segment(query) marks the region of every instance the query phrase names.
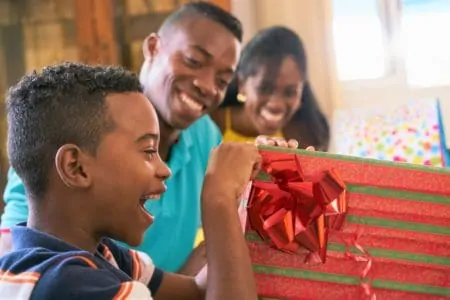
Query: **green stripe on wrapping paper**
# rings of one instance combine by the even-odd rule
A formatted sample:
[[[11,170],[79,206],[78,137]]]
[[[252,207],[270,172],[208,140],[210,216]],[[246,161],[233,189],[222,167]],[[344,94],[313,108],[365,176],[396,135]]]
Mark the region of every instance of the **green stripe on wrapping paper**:
[[[432,255],[420,254],[413,253],[401,251],[386,250],[386,249],[367,247],[363,248],[370,252],[370,256],[390,259],[429,264],[441,265],[450,266],[450,258]],[[345,252],[345,245],[333,243],[329,243],[327,247],[329,251],[340,252]],[[349,251],[356,254],[362,253],[357,248],[353,247]]]
[[[324,158],[336,160],[352,162],[390,167],[394,167],[404,169],[422,171],[429,173],[447,174],[450,175],[450,169],[446,168],[425,166],[416,164],[406,163],[401,163],[382,160],[371,159],[367,158],[362,158],[354,156],[349,156],[337,154],[333,154],[324,152],[316,151],[309,151],[298,149],[287,148],[281,147],[277,147],[261,145],[257,147],[262,150],[268,150],[276,152],[299,154],[304,156],[308,156]]]
[[[261,172],[259,173],[258,174],[255,179],[261,181],[267,182],[271,181],[270,178],[270,177],[267,173]]]
[[[363,247],[369,252],[371,256],[376,257],[389,259],[396,260],[413,262],[427,264],[441,265],[446,266],[450,266],[450,258],[439,256],[423,254],[419,254],[402,251],[397,251],[378,248],[368,247]],[[347,250],[345,246],[346,245],[329,242],[327,248],[327,249],[334,252],[343,253]],[[247,233],[245,237],[247,241],[254,242],[259,242],[263,243],[263,242],[257,233]],[[352,253],[357,254],[361,253],[357,248],[353,247],[350,250]]]
[[[329,273],[320,272],[286,268],[282,268],[262,265],[253,265],[253,269],[255,273],[288,277],[293,278],[317,281],[351,285],[360,285],[360,278],[356,276],[352,276]],[[430,294],[444,296],[450,296],[450,288],[423,285],[399,282],[387,280],[374,279],[372,283],[372,287],[386,289],[418,293]]]
[[[371,217],[365,217],[354,215],[348,214],[346,220],[348,223],[368,225],[369,226],[375,226],[396,229],[413,231],[429,233],[434,234],[446,235],[450,236],[450,227],[434,225],[418,223],[401,221],[396,220],[386,219]]]
[[[450,205],[450,197],[446,196],[431,194],[399,190],[383,188],[371,186],[367,186],[351,184],[347,184],[346,186],[349,192],[353,193],[374,195],[375,196],[390,198],[401,199],[416,201],[446,205]]]

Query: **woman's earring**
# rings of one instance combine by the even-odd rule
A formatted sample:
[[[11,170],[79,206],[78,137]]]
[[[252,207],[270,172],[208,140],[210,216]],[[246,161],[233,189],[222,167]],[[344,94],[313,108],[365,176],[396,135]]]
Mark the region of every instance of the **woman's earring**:
[[[246,96],[242,95],[244,94],[239,93],[238,92],[237,97],[238,102],[243,103],[246,101]]]

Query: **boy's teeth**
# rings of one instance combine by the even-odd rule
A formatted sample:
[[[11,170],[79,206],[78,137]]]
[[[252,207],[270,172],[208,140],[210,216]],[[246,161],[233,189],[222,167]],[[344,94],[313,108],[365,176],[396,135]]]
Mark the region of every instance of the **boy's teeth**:
[[[262,110],[261,112],[261,116],[267,120],[270,121],[281,121],[281,120],[283,117],[283,113],[280,113],[274,114],[266,110]]]
[[[192,109],[197,111],[201,111],[203,109],[203,105],[199,103],[190,97],[183,93],[181,93],[180,96],[181,100],[186,104]]]
[[[147,195],[142,198],[143,200],[154,199],[158,199],[160,198],[160,194],[149,194],[151,195]]]

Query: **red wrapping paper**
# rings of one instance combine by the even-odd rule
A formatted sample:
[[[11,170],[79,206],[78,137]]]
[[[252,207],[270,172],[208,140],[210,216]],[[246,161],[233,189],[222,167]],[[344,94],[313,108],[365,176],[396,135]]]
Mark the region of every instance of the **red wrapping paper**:
[[[259,238],[250,222],[247,222],[246,235],[256,274],[259,296],[277,299],[375,299],[448,299],[450,295],[450,213],[450,170],[438,169],[412,165],[386,162],[314,152],[295,151],[266,147],[261,153],[270,153],[271,158],[279,156],[284,158],[295,153],[302,170],[303,178],[311,182],[318,179],[316,175],[328,170],[336,171],[340,176],[347,189],[340,201],[341,205],[348,205],[347,215],[343,218],[333,218],[330,203],[326,209],[328,225],[334,224],[342,231],[330,230],[328,237],[326,262],[318,264],[304,264],[309,251],[302,249],[293,254],[280,251]],[[356,250],[355,243],[363,248],[363,252]],[[259,178],[267,178],[267,170]],[[371,265],[367,272],[369,260]]]

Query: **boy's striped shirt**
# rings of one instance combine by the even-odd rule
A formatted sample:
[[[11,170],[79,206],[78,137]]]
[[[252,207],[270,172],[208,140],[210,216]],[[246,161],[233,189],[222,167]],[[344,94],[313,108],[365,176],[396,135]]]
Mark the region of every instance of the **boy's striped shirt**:
[[[118,245],[106,238],[99,246],[97,252],[93,254],[76,248],[48,234],[31,229],[22,224],[11,230],[13,241],[13,251],[0,258],[0,299],[100,299],[151,299],[158,289],[163,277],[163,272],[155,267],[147,255],[134,250],[129,250]]]

